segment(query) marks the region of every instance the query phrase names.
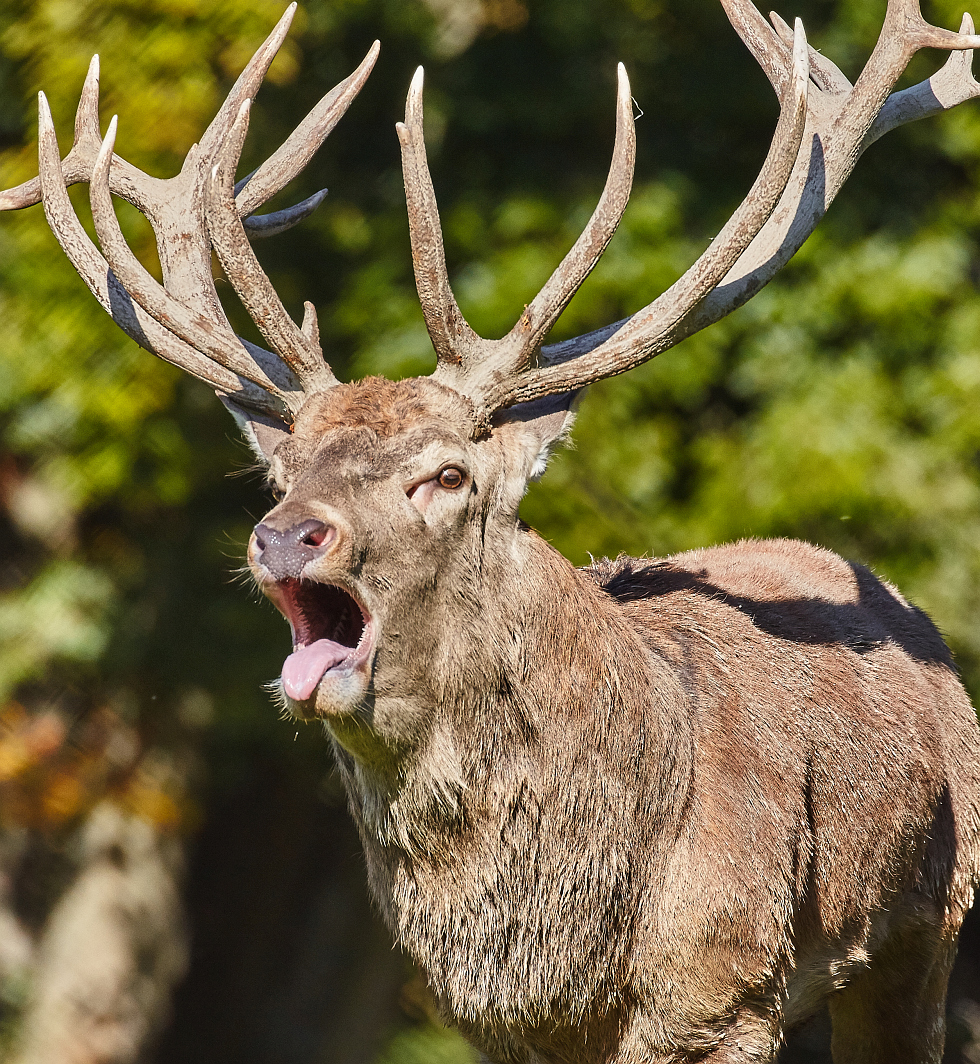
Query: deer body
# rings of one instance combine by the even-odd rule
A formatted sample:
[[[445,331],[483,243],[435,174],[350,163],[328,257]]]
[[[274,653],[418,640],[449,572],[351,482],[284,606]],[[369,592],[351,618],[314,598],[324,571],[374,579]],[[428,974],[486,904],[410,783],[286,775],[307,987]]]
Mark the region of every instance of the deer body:
[[[516,506],[538,438],[523,421],[505,421],[479,442],[466,439],[463,405],[433,383],[367,381],[337,388],[276,452],[272,470],[287,494],[260,526],[259,537],[322,520],[337,534],[292,561],[305,580],[346,588],[369,617],[370,681],[352,696],[349,678],[325,676],[307,700],[288,700],[295,713],[325,719],[364,843],[372,892],[397,939],[425,970],[446,1014],[497,1062],[618,1062],[711,1059],[772,1059],[784,1031],[826,1001],[860,1002],[862,978],[878,971],[879,953],[897,950],[925,985],[907,988],[861,1025],[889,1054],[853,1059],[930,1060],[941,1050],[946,969],[980,866],[980,731],[942,639],[925,616],[866,570],[799,541],[751,541],[656,561],[625,559],[579,571],[517,520]],[[464,487],[434,491],[423,505],[405,487],[449,461],[466,471]],[[253,544],[252,563],[261,586],[278,593],[267,572],[282,552]],[[298,629],[319,610],[307,600],[283,609]]]
[[[294,716],[326,722],[365,846],[371,888],[397,939],[422,965],[444,1010],[496,1064],[654,1064],[772,1060],[787,1029],[829,1001],[836,1064],[938,1064],[943,1053],[945,988],[958,931],[980,870],[980,732],[947,650],[927,618],[867,571],[800,542],[748,542],[657,561],[620,560],[577,571],[518,521],[519,500],[571,426],[570,407],[585,385],[632,368],[734,310],[768,282],[810,234],[866,147],[891,128],[980,96],[970,60],[980,41],[967,14],[958,33],[927,24],[916,0],[889,0],[879,41],[855,84],[775,13],[767,22],[749,0],[721,0],[729,19],[772,83],[781,107],[771,147],[749,194],[685,275],[627,320],[545,347],[550,330],[612,238],[629,198],[636,149],[627,72],[619,67],[614,160],[588,226],[504,338],[480,338],[461,315],[450,284],[424,141],[421,68],[413,79],[399,133],[417,289],[438,365],[427,379],[340,383],[323,357],[313,305],[297,325],[276,295],[249,242],[292,226],[318,206],[324,193],[271,216],[253,213],[303,168],[357,95],[378,56],[378,44],[251,176],[234,182],[253,98],[289,27],[293,4],[247,66],[177,176],[160,182],[113,155],[116,119],[101,136],[95,59],[82,90],[71,151],[62,159],[45,96],[39,98],[39,178],[0,194],[0,211],[43,203],[50,226],[91,291],[133,339],[212,385],[266,465],[279,502],[255,529],[248,556],[257,583],[291,623],[293,647],[279,680],[285,706]],[[125,197],[148,217],[157,236],[164,283],[151,277],[124,241],[111,196]],[[236,337],[213,282],[212,251],[270,349]],[[929,81],[892,93],[911,58],[923,47],[952,53]],[[66,185],[87,181],[98,247],[76,216]]]
[[[656,564],[625,562],[580,576],[582,596],[596,619],[569,632],[556,675],[592,675],[591,689],[543,678],[526,739],[472,752],[463,732],[461,760],[494,767],[467,781],[457,817],[445,817],[444,834],[459,848],[450,861],[381,845],[361,823],[376,892],[393,930],[432,977],[450,1014],[499,1060],[664,1060],[739,1042],[768,1059],[786,1026],[806,1016],[908,933],[908,922],[936,949],[907,949],[910,966],[945,965],[976,874],[979,789],[975,719],[934,628],[870,576],[802,543],[740,544]],[[900,1011],[911,1010],[910,1046],[942,1022],[942,979],[932,1000],[901,999]],[[865,1032],[885,1048],[885,1020]]]

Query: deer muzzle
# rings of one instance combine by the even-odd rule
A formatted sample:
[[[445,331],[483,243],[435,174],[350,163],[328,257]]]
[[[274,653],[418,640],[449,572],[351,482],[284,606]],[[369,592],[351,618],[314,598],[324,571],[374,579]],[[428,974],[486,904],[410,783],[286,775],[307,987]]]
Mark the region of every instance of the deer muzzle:
[[[258,585],[289,621],[292,632],[293,652],[284,660],[281,677],[282,688],[298,715],[345,712],[355,706],[367,688],[377,632],[371,614],[350,582],[345,563],[352,536],[343,521],[312,518],[297,522],[285,512],[274,513],[255,527],[249,554]],[[316,706],[309,702],[316,695]]]

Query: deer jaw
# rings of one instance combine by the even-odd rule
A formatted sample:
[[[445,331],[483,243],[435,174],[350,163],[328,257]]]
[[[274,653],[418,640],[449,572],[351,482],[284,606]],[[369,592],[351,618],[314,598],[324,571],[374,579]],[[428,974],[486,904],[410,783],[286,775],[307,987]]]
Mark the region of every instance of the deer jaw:
[[[387,746],[411,744],[424,729],[417,718],[439,704],[479,644],[480,627],[488,622],[480,589],[485,569],[519,569],[524,533],[516,511],[530,477],[540,472],[544,453],[571,420],[565,410],[511,418],[479,436],[468,402],[450,389],[425,378],[395,383],[376,378],[338,387],[310,399],[297,418],[294,431],[275,446],[269,475],[284,498],[258,525],[249,545],[249,561],[258,585],[291,623],[294,651],[283,666],[282,685],[285,704],[295,717],[326,719],[334,732],[366,729]]]

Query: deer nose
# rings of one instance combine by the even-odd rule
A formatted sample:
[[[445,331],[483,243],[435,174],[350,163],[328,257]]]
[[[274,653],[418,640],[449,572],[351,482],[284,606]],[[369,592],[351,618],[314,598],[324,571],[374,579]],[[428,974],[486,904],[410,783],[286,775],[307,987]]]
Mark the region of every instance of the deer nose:
[[[335,526],[315,519],[311,519],[282,531],[264,523],[257,525],[254,530],[257,551],[255,560],[263,565],[275,580],[290,578],[299,579],[306,564],[326,552],[337,538],[337,530]]]

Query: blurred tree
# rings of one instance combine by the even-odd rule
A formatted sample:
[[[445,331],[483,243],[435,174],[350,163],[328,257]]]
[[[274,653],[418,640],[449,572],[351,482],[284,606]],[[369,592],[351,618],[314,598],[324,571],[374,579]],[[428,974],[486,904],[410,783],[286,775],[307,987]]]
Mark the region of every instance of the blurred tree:
[[[107,947],[101,982],[79,965],[101,1033],[89,1032],[94,1060],[353,1062],[471,1059],[470,1052],[440,1030],[368,909],[356,843],[319,734],[279,720],[259,685],[276,675],[288,640],[283,624],[229,580],[265,499],[252,462],[208,390],[134,347],[104,316],[60,252],[38,209],[0,218],[0,790],[0,1053],[56,1061],[43,1017],[59,1009],[47,974],[109,910],[128,913],[113,968]],[[932,614],[949,638],[973,691],[980,685],[980,302],[976,293],[980,109],[972,105],[893,133],[869,151],[823,225],[777,281],[731,318],[628,376],[597,385],[583,402],[575,442],[527,497],[524,515],[575,562],[605,553],[661,553],[747,535],[801,535],[873,566]],[[502,335],[578,233],[601,189],[612,141],[615,61],[626,61],[641,110],[637,186],[618,237],[555,331],[560,338],[636,311],[685,269],[745,193],[766,151],[777,109],[768,85],[712,0],[318,0],[305,5],[256,105],[242,172],[252,168],[380,36],[383,56],[365,91],[288,197],[331,186],[326,204],[301,228],[257,248],[288,308],[317,303],[328,356],[340,376],[427,372],[433,359],[413,288],[394,124],[414,65],[427,63],[426,126],[454,282],[463,311],[485,335]],[[5,186],[36,173],[31,94],[46,89],[64,145],[90,53],[102,54],[104,117],[120,112],[119,153],[152,173],[171,174],[283,7],[272,0],[0,1],[0,139]],[[871,49],[884,9],[883,0],[799,0],[811,41],[853,74]],[[123,229],[145,262],[156,269],[148,225],[120,204]],[[961,998],[950,1042],[966,1043],[980,1009]],[[191,926],[189,964],[167,1024],[166,1000],[185,965],[183,924]],[[957,26],[960,10],[937,0],[926,15]],[[152,959],[135,980],[125,949]],[[908,80],[929,74],[924,56]],[[84,218],[84,189],[72,194]]]

